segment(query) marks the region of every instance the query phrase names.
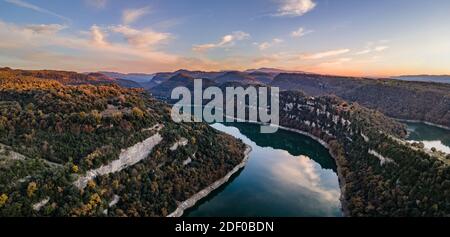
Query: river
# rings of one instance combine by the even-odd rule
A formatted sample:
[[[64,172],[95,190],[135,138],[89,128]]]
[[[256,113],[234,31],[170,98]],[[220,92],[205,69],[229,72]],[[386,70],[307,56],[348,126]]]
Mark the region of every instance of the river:
[[[416,142],[418,141],[424,143],[425,147],[429,149],[433,148],[433,147],[437,149],[446,153],[450,154],[450,132],[449,130],[421,123],[404,123],[408,126],[408,130],[409,136],[408,134],[407,140],[412,142]]]
[[[329,155],[327,150],[318,143],[310,138],[296,133],[280,130],[274,134],[259,134],[259,125],[243,123],[231,123],[229,124],[213,124],[212,127],[242,140],[253,148],[247,166],[237,174],[227,183],[204,200],[200,201],[196,206],[186,212],[185,216],[194,217],[288,217],[337,217],[342,216],[340,199],[340,192],[336,168],[333,158]]]
[[[308,137],[292,132],[281,130],[274,134],[259,134],[259,125],[244,123],[228,123],[226,124],[213,124],[212,127],[242,140],[253,148],[247,166],[237,174],[226,184],[191,209],[186,212],[185,216],[192,217],[302,217],[342,217],[339,186],[335,162],[326,149],[317,142]],[[405,123],[408,127],[409,135],[406,140],[413,142],[418,141],[423,142],[426,148],[431,149],[432,147],[450,154],[450,134],[449,130],[420,123]]]

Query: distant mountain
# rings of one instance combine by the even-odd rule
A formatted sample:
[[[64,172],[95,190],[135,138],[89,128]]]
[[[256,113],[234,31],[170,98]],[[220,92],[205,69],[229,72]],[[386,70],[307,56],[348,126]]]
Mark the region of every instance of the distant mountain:
[[[98,72],[100,73],[108,76],[112,78],[120,79],[129,80],[139,83],[143,83],[151,81],[155,75],[156,74],[152,74],[134,73],[126,74],[114,72]]]
[[[153,95],[157,97],[170,98],[173,89],[177,87],[185,87],[192,91],[193,91],[194,87],[194,80],[198,78],[196,78],[191,76],[185,73],[180,73],[162,82],[156,86],[148,90],[153,94],[151,95]],[[203,88],[206,88],[211,86],[215,86],[217,85],[213,80],[207,79],[203,79],[202,84]]]
[[[248,73],[236,71],[230,71],[232,72],[227,72],[224,74],[214,79],[216,80],[213,80],[219,84],[222,84],[228,82],[238,82],[246,84],[261,84],[260,82],[253,77],[248,74]]]
[[[391,78],[400,80],[409,81],[414,81],[427,82],[431,82],[446,83],[450,84],[450,75],[405,75],[403,76],[393,77]]]
[[[183,69],[173,72],[164,72],[155,74],[155,75],[152,81],[143,83],[140,83],[144,88],[148,90],[153,88],[157,86],[175,76],[181,74],[188,76],[195,79],[208,79],[212,80],[216,78],[225,74],[225,72],[215,72],[195,71],[191,71]]]
[[[191,71],[183,69],[173,72],[164,72],[155,74],[152,80],[148,82],[143,82],[139,83],[142,87],[148,90],[154,88],[164,82],[177,75],[181,74],[196,79],[206,79],[213,80],[219,85],[228,82],[239,82],[243,84],[269,84],[279,73],[284,71],[276,69],[272,69],[262,68],[264,69],[248,70],[244,72],[236,71],[204,72],[206,71]]]
[[[122,87],[127,88],[142,88],[138,83],[133,81],[124,79],[112,78],[104,74],[100,73],[90,73],[85,76],[87,77],[79,77],[83,74],[76,74],[64,72],[51,71],[47,71],[44,75],[43,72],[37,72],[36,76],[45,79],[51,79],[56,80],[64,84],[69,85],[74,85],[89,84],[93,85],[106,84],[116,84]],[[54,75],[58,75],[59,72],[62,77],[60,78],[53,78]],[[53,77],[52,75],[53,72]]]
[[[289,73],[305,73],[307,72],[299,71],[285,70],[281,69],[271,68],[261,68],[257,69],[251,69],[244,71],[247,73],[251,73],[258,72],[272,74]]]
[[[163,72],[159,73],[156,73],[151,81],[142,83],[140,83],[143,87],[144,89],[148,90],[156,86],[157,86],[163,82],[174,76],[175,74],[171,72]]]
[[[97,79],[99,83],[114,84],[116,84],[122,87],[129,88],[142,88],[142,86],[138,83],[134,81],[125,79],[117,78],[113,78],[105,74],[101,73],[89,73],[88,76]],[[98,83],[93,83],[87,82],[87,84],[96,84]]]
[[[143,88],[140,84],[132,80],[120,79],[116,79],[115,82],[116,83],[120,86],[127,88]]]
[[[264,72],[256,71],[254,72],[248,73],[248,75],[252,77],[258,81],[264,84],[270,84],[272,81],[278,74]]]
[[[191,71],[182,69],[175,72],[174,71],[174,75],[182,73],[190,76],[196,79],[214,79],[224,74],[226,72],[214,72],[196,71]]]

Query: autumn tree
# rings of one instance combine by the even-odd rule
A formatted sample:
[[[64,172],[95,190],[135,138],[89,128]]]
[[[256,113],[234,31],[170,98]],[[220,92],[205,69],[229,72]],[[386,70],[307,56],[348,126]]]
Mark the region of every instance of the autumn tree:
[[[138,118],[143,118],[144,116],[144,112],[140,109],[138,107],[134,107],[132,110],[133,117],[134,116]]]
[[[27,196],[31,198],[37,190],[37,183],[35,182],[31,182],[28,184],[27,191]]]
[[[0,208],[4,206],[8,200],[8,196],[6,194],[2,194],[0,197]]]

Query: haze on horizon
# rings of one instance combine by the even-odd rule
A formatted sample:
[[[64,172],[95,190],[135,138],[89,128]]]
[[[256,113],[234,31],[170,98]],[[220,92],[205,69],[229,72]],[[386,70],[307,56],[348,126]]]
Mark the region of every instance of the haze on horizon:
[[[328,0],[195,0],[191,1],[169,0],[132,0],[128,1],[108,0],[81,0],[77,1],[37,0],[0,0],[0,66],[28,69],[51,69],[70,70],[82,72],[91,71],[146,72],[174,71],[182,68],[192,70],[241,70],[266,67],[341,75],[366,76],[389,76],[409,74],[450,74],[450,1],[444,0],[425,1],[421,0],[387,0],[371,1],[349,0],[332,1]]]

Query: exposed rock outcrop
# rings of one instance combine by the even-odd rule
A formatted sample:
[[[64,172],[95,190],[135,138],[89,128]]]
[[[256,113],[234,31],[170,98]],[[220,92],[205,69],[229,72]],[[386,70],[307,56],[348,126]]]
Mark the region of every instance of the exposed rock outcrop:
[[[148,157],[154,147],[160,143],[163,139],[161,135],[158,133],[151,137],[125,150],[123,150],[119,156],[119,159],[115,160],[108,164],[96,169],[88,171],[84,176],[78,178],[78,180],[74,182],[74,185],[81,190],[84,189],[89,181],[95,179],[96,177],[118,172],[126,168],[134,165]]]
[[[181,138],[179,141],[174,144],[173,145],[170,149],[172,151],[174,151],[178,149],[179,147],[186,146],[188,143],[189,142],[188,139],[184,138]]]
[[[40,211],[42,207],[44,207],[50,200],[50,198],[48,197],[35,204],[33,204],[33,210],[38,211]]]
[[[382,166],[387,163],[390,163],[395,162],[390,158],[388,158],[382,155],[376,151],[374,150],[369,150],[368,153],[376,157],[380,160],[380,163]]]

